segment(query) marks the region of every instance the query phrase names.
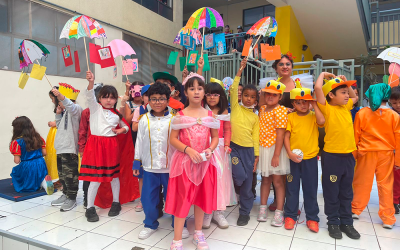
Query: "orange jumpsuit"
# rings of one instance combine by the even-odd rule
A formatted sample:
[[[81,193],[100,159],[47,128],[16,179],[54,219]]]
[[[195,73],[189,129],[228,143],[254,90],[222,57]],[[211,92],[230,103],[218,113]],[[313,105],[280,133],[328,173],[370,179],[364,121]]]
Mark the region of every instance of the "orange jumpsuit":
[[[355,171],[353,184],[354,194],[352,205],[352,212],[359,216],[368,204],[375,174],[378,188],[379,202],[379,215],[384,224],[393,225],[396,220],[394,216],[395,210],[393,206],[393,184],[394,178],[393,171],[394,165],[400,165],[400,154],[394,155],[394,151],[400,152],[400,120],[399,115],[392,110],[381,106],[378,110],[373,111],[368,107],[361,109],[356,115],[354,126],[356,144],[358,149],[357,154],[357,165]]]

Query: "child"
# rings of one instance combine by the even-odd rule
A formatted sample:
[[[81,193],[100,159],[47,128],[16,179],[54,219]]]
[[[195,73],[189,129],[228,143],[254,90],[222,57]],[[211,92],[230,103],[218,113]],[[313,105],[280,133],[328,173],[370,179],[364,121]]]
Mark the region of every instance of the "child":
[[[82,160],[81,173],[79,179],[85,181],[90,181],[90,185],[88,191],[88,203],[85,215],[88,222],[95,222],[99,220],[94,204],[97,192],[102,182],[110,182],[112,191],[113,201],[108,216],[113,217],[119,215],[121,209],[121,205],[119,201],[120,191],[120,183],[119,179],[120,171],[120,154],[118,142],[116,135],[129,132],[129,128],[126,123],[122,120],[122,116],[116,109],[118,93],[114,86],[107,85],[103,86],[98,96],[99,104],[96,100],[93,88],[94,86],[94,75],[89,71],[87,71],[86,77],[89,82],[86,95],[90,112],[90,123],[91,135],[88,139],[84,152],[84,156]]]
[[[153,74],[153,78],[155,83],[159,82],[168,85],[171,91],[171,96],[169,102],[169,107],[171,107],[172,108],[171,113],[174,114],[184,108],[184,106],[181,102],[174,98],[175,97],[179,96],[179,89],[177,89],[179,84],[178,79],[174,76],[167,72],[157,72]]]
[[[148,94],[150,100],[149,104],[153,110],[149,113],[147,113],[140,119],[138,135],[136,143],[135,158],[133,165],[134,176],[138,176],[140,172],[139,170],[142,169],[143,181],[143,186],[141,199],[145,215],[144,228],[140,233],[138,239],[148,239],[157,229],[159,224],[157,220],[159,216],[158,210],[154,209],[160,202],[159,196],[161,185],[164,187],[164,197],[167,194],[168,186],[171,157],[174,151],[171,147],[169,143],[171,120],[173,116],[168,111],[168,100],[170,96],[170,90],[165,84],[157,83],[152,85],[148,90]],[[185,227],[181,238],[189,238],[189,233]]]
[[[400,172],[399,168],[395,166],[394,170],[394,174],[393,195],[393,202],[395,210],[395,214],[399,214],[400,193]],[[391,89],[391,95],[389,101],[393,111],[394,111],[398,114],[400,114],[400,87],[396,86]]]
[[[351,86],[355,81],[348,81],[343,75],[336,78],[332,73],[322,72],[316,82],[315,89],[318,105],[325,118],[325,130],[326,134],[324,139],[325,143],[323,153],[324,163],[322,167],[322,182],[325,207],[325,213],[328,219],[328,230],[331,237],[337,239],[342,239],[342,231],[349,237],[353,239],[359,239],[360,235],[353,226],[353,222],[351,210],[351,202],[353,198],[353,192],[352,185],[354,173],[355,161],[352,152],[356,150],[354,135],[353,124],[350,111],[357,99]],[[323,80],[331,77],[335,78],[326,82],[323,87]]]
[[[57,167],[57,156],[56,152],[54,148],[54,142],[57,130],[57,126],[55,121],[50,121],[49,120],[48,125],[50,128],[46,140],[46,154],[44,157],[49,175],[50,175],[53,181],[57,181],[58,185],[59,184],[58,179],[59,179]],[[56,114],[57,107],[59,102],[57,98],[52,92],[53,91],[49,91],[49,96],[52,101],[54,105],[54,114]],[[56,185],[56,183],[53,184]]]
[[[281,100],[286,87],[283,83],[279,82],[280,78],[276,81],[271,79],[263,90],[266,105],[261,106],[259,111],[260,125],[260,160],[258,164],[258,169],[262,176],[260,195],[261,203],[257,220],[263,222],[267,222],[267,203],[272,181],[275,186],[277,207],[274,217],[271,223],[272,226],[281,227],[284,221],[283,212],[283,207],[285,196],[285,186],[283,176],[290,173],[290,166],[283,143],[287,122],[287,109],[283,106],[279,105],[279,101]]]
[[[254,105],[257,99],[257,88],[253,85],[246,85],[243,89],[241,101],[242,105],[239,104],[238,94],[239,84],[242,72],[246,65],[248,60],[244,59],[241,63],[241,67],[237,73],[233,83],[230,89],[231,103],[231,124],[232,136],[230,146],[232,150],[231,155],[233,179],[236,193],[241,195],[239,200],[240,204],[239,215],[237,222],[238,227],[247,225],[250,218],[249,214],[253,206],[254,198],[252,191],[253,172],[254,172],[258,162],[259,148],[259,125],[258,116],[253,111]]]
[[[360,109],[359,105],[358,107],[358,102],[357,102],[353,104],[353,108],[351,109],[351,113],[353,122],[354,122],[356,114]],[[356,83],[354,87],[354,85],[350,87],[352,88],[354,92],[358,99],[359,97],[359,92],[357,88],[357,87]]]
[[[205,214],[202,228],[206,229],[210,228],[211,220],[218,225],[219,228],[224,229],[228,228],[229,224],[224,216],[224,211],[226,210],[226,206],[229,206],[237,204],[236,196],[234,191],[231,166],[229,158],[230,150],[231,129],[230,122],[230,114],[228,114],[228,101],[223,87],[223,83],[217,79],[211,78],[211,83],[206,84],[205,93],[206,109],[211,110],[216,117],[220,121],[219,138],[219,143],[217,149],[222,157],[222,161],[221,163],[223,171],[222,176],[217,178],[217,193],[218,191],[217,200],[217,209],[212,216],[212,214]]]
[[[132,120],[133,114],[136,109],[142,105],[142,100],[141,89],[144,85],[143,82],[135,81],[130,85],[130,89],[125,93],[125,95],[129,95],[129,99],[126,103],[125,111],[125,115],[124,117],[128,122],[130,124]],[[137,138],[134,138],[134,143],[136,139]]]
[[[43,158],[46,154],[45,143],[42,137],[36,131],[30,119],[24,116],[14,118],[16,119],[12,122],[13,130],[13,134],[10,145],[10,151],[14,156],[14,162],[19,165],[13,167],[11,175],[13,186],[16,192],[34,192],[40,189],[41,185],[43,187],[48,195],[53,194],[54,190],[53,184],[51,178],[48,174],[45,162]]]
[[[182,232],[185,220],[192,205],[194,205],[195,229],[193,238],[193,242],[198,249],[209,249],[202,231],[202,227],[204,212],[211,214],[217,207],[217,175],[221,173],[218,163],[221,160],[217,151],[213,151],[218,147],[218,130],[220,127],[220,122],[212,117],[212,112],[205,109],[202,106],[205,85],[203,77],[192,72],[183,83],[185,87],[185,93],[188,99],[188,105],[184,110],[179,112],[176,117],[172,120],[171,127],[170,143],[176,150],[172,157],[169,183],[166,203],[165,212],[175,216],[174,227],[174,238],[170,248],[171,250],[182,249]]]
[[[60,181],[63,187],[63,195],[56,200],[52,201],[51,206],[61,206],[60,211],[68,211],[72,209],[76,206],[76,198],[79,187],[78,174],[78,165],[79,161],[78,156],[78,135],[79,125],[81,117],[82,109],[75,101],[79,95],[80,91],[65,83],[59,83],[59,90],[53,88],[52,91],[57,98],[59,102],[56,112],[56,117],[57,131],[54,143],[54,147],[57,154],[57,165]]]
[[[375,173],[379,197],[379,210],[378,214],[383,222],[383,228],[392,229],[396,220],[395,215],[395,209],[392,204],[394,175],[393,177],[393,168],[400,165],[400,155],[394,155],[394,150],[400,152],[400,118],[397,113],[393,111],[386,106],[388,100],[391,94],[391,88],[388,84],[380,83],[379,84],[371,85],[367,91],[366,95],[370,101],[370,107],[363,108],[357,113],[354,124],[355,136],[355,140],[358,151],[356,151],[357,166],[355,170],[353,183],[354,197],[352,203],[353,218],[357,218],[364,210],[368,204]]]
[[[317,202],[318,176],[318,161],[317,156],[319,152],[318,141],[319,134],[318,127],[322,127],[325,122],[325,118],[319,109],[311,94],[311,89],[306,88],[302,88],[300,82],[296,79],[296,88],[290,91],[290,96],[295,112],[289,114],[287,126],[285,134],[284,143],[286,151],[290,159],[290,174],[287,175],[286,190],[286,202],[284,207],[285,221],[285,229],[290,230],[294,228],[297,218],[297,213],[299,206],[299,201],[300,179],[302,184],[305,212],[306,212],[307,226],[310,230],[317,233],[319,230],[319,219],[318,215],[319,211],[319,207]],[[298,149],[304,154],[301,157],[291,151]],[[314,107],[314,112],[309,110],[310,104]]]

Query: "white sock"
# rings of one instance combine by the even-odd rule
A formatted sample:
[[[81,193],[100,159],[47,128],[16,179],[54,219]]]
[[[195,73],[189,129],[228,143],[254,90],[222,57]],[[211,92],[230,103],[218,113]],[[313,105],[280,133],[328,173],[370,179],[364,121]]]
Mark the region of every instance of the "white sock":
[[[119,178],[115,178],[111,181],[111,185],[113,197],[113,202],[119,202],[120,187],[120,183]]]
[[[88,192],[87,203],[88,201],[87,208],[95,207],[94,206],[94,204],[98,189],[101,183],[99,182],[90,182],[89,189],[88,187]]]

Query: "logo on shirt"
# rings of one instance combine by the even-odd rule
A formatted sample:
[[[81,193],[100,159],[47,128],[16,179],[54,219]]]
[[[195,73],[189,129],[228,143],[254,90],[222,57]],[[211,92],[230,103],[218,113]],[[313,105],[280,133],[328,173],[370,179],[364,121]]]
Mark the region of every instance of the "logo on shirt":
[[[236,165],[240,162],[239,161],[237,157],[232,157],[232,164]]]
[[[337,176],[335,175],[330,175],[330,179],[332,183],[333,181],[333,183],[337,181]]]
[[[293,175],[289,174],[287,176],[287,180],[288,182],[292,182],[293,180]]]

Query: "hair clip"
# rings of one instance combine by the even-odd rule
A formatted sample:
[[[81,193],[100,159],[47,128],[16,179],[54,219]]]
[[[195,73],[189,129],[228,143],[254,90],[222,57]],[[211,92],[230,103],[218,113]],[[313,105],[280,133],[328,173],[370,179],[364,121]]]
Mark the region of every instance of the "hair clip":
[[[292,53],[289,51],[285,54],[283,55],[287,55],[285,56],[289,57],[289,59],[293,61],[293,59],[297,58],[295,57],[294,57]]]

